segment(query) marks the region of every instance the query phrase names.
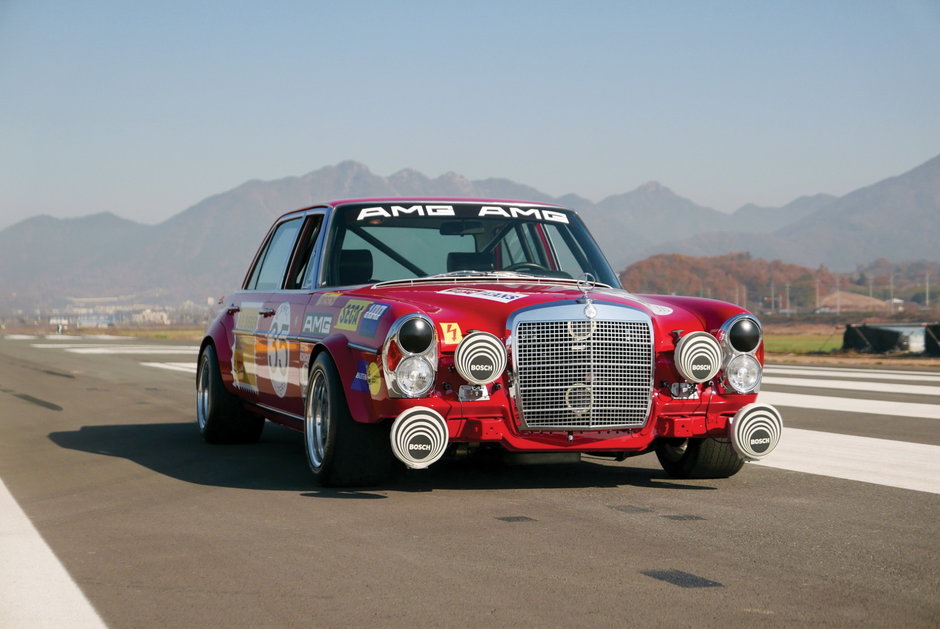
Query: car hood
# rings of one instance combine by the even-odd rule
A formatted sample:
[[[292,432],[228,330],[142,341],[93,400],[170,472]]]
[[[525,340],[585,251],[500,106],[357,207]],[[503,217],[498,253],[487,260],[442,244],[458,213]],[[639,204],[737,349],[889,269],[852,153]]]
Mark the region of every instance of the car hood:
[[[375,301],[394,304],[399,317],[409,310],[423,312],[440,324],[457,324],[461,330],[484,330],[503,337],[509,317],[516,312],[549,305],[575,305],[587,298],[595,303],[629,308],[649,315],[659,339],[674,331],[717,330],[726,319],[746,311],[732,304],[712,300],[682,297],[633,294],[621,289],[597,287],[584,294],[574,283],[544,280],[506,279],[495,280],[424,281],[407,284],[392,283],[363,288],[354,292]]]

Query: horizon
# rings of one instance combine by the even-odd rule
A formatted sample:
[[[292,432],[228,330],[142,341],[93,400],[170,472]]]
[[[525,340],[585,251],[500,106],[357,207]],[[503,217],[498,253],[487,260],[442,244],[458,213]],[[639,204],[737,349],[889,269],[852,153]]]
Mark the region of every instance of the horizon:
[[[845,194],[911,170],[940,154],[940,37],[940,4],[927,0],[820,5],[803,0],[776,7],[728,0],[706,5],[686,0],[666,4],[542,2],[464,4],[416,1],[393,6],[357,1],[337,6],[287,1],[263,7],[248,3],[129,5],[103,0],[75,5],[12,0],[0,5],[0,130],[0,230],[37,215],[70,218],[106,212],[143,224],[157,225],[203,200],[252,180],[275,181],[354,159],[382,178],[412,168],[432,179],[452,171],[474,181],[503,177],[557,198],[574,193],[595,203],[655,181],[699,205],[730,213],[747,204],[779,208],[802,196]]]
[[[33,219],[46,217],[58,220],[79,220],[101,215],[110,215],[145,226],[157,226],[189,210],[212,197],[230,192],[248,183],[255,182],[266,184],[276,182],[280,180],[304,176],[316,172],[316,170],[298,175],[289,175],[270,180],[249,179],[227,190],[216,192],[194,202],[177,212],[162,218],[155,222],[142,221],[131,218],[110,210],[104,210],[81,215],[67,216],[57,216],[47,213],[33,215],[7,225],[0,224],[0,232]],[[601,199],[590,199],[576,192],[567,193],[585,199],[594,205],[608,198],[638,191],[653,185],[664,189],[705,209],[713,209],[730,215],[749,206],[755,206],[767,209],[767,206],[760,206],[754,203],[746,203],[739,207],[726,211],[704,205],[661,182],[653,180],[640,184],[635,188],[610,195]],[[371,170],[368,165],[356,160],[345,160],[339,163],[324,166],[317,170],[339,166],[344,163],[353,163],[364,167],[374,175],[387,179],[405,171],[414,171],[432,180],[436,178],[409,167],[401,168],[388,175],[382,175]],[[799,200],[826,193],[817,193],[799,195],[777,207],[772,209],[779,209]],[[868,184],[861,185],[859,189],[872,185],[905,173],[888,175]],[[437,176],[442,177],[452,174],[462,177],[461,173],[455,173],[451,171]],[[341,199],[324,199],[317,202],[335,201]],[[362,197],[363,199],[370,198],[382,199],[391,197]],[[290,211],[299,208],[285,208],[284,212]],[[561,201],[560,197],[553,197],[553,201]],[[514,181],[513,183],[528,185],[524,182]],[[453,197],[449,196],[445,198],[459,199],[464,197]],[[920,164],[908,170],[912,170],[924,164]],[[577,207],[568,208],[579,212]],[[856,190],[850,190],[845,194],[850,194]],[[541,190],[536,190],[541,193],[548,194]],[[926,161],[940,157],[939,155]],[[399,197],[405,199],[411,197]],[[521,201],[527,199],[515,199]]]

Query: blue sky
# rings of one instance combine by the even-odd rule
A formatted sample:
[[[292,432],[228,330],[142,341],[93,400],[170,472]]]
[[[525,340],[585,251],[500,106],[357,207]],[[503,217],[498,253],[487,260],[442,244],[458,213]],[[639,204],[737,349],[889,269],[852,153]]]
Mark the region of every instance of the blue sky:
[[[0,229],[38,213],[68,218],[107,210],[144,223],[159,223],[202,199],[252,179],[278,180],[353,158],[383,177],[409,167],[434,177],[452,170],[473,179],[505,177],[557,196],[572,192],[596,201],[655,180],[698,203],[728,212],[748,202],[780,206],[803,194],[841,194],[909,170],[940,153],[940,0],[640,2],[639,1],[365,2],[173,2],[0,0]]]

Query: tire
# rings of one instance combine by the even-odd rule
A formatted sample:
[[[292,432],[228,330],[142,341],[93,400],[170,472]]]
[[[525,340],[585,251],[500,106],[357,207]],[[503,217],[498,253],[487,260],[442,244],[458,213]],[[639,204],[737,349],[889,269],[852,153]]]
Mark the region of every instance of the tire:
[[[243,408],[237,398],[225,389],[219,368],[217,354],[211,343],[205,347],[199,358],[196,382],[196,407],[197,423],[205,442],[221,444],[258,442],[266,420],[251,414]]]
[[[323,352],[317,356],[311,368],[307,398],[305,402],[304,442],[309,468],[321,485],[327,487],[341,487],[372,486],[380,484],[390,475],[394,461],[389,440],[388,426],[381,424],[367,424],[356,422],[350,414],[346,398],[333,361],[327,353]]]
[[[659,439],[655,447],[657,457],[667,474],[676,478],[696,479],[725,478],[734,475],[743,467],[744,461],[732,448],[730,441],[707,438],[697,439]]]

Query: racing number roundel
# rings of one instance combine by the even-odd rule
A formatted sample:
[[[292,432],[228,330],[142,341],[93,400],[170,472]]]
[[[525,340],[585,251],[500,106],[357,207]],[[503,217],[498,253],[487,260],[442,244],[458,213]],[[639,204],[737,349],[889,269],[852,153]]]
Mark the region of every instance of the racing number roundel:
[[[290,304],[285,302],[278,307],[271,324],[269,335],[268,352],[267,356],[271,382],[275,393],[280,397],[284,397],[287,391],[289,367],[289,345],[287,338],[290,328],[291,317]]]

